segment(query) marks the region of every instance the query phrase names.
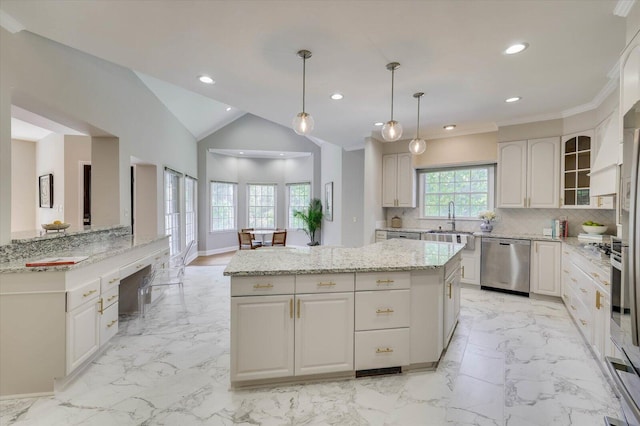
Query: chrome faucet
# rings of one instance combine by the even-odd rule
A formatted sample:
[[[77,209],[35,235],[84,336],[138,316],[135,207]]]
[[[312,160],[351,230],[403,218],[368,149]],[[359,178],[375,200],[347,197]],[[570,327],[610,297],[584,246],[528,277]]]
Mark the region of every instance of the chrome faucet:
[[[454,201],[450,201],[448,205],[448,218],[450,221],[446,223],[450,223],[452,226],[452,231],[455,231],[455,205]]]

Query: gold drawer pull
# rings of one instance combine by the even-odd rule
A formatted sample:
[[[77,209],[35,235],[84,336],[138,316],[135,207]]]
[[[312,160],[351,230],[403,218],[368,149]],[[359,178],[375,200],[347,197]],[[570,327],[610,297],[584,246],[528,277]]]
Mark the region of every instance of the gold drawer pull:
[[[297,318],[299,319],[301,315],[301,299],[297,299]]]
[[[293,299],[290,299],[289,303],[290,319],[294,318],[293,317]]]
[[[599,279],[600,278],[599,274],[595,273],[596,272],[591,272],[591,275],[594,277]]]
[[[334,282],[319,282],[317,285],[320,287],[329,287],[334,286],[337,284]]]
[[[569,273],[569,271],[565,269],[563,269],[563,272],[568,273]]]
[[[577,283],[577,280],[573,278],[571,278],[571,282],[572,281]]]
[[[384,310],[380,309],[378,309],[376,310],[376,314],[389,314],[394,312],[394,310],[389,308],[388,308]]]
[[[117,281],[119,281],[119,278],[114,278],[110,280],[109,279],[108,284],[111,284]]]
[[[602,305],[601,302],[601,298],[602,294],[598,291],[596,291],[596,300],[595,305],[596,303],[596,309],[600,309]]]
[[[268,289],[273,288],[273,284],[269,283],[267,284],[256,284],[252,287],[255,289]]]
[[[89,292],[83,293],[82,298],[87,297],[97,292],[97,290],[95,289],[91,290]]]
[[[587,293],[587,290],[583,289],[584,288],[580,288],[581,292],[586,293]]]
[[[580,321],[584,327],[585,326],[587,325],[587,321],[580,319]]]
[[[378,348],[376,349],[376,353],[390,353],[394,351],[392,350],[394,349],[386,347],[388,348]]]
[[[376,282],[378,285],[383,284],[389,284],[394,283],[394,280],[390,279],[386,279],[388,280],[377,280]]]
[[[140,269],[140,268],[144,267],[144,264],[138,264],[137,266],[136,264],[136,269]]]
[[[452,297],[452,283],[448,283],[448,298],[451,299]]]
[[[563,298],[569,299],[567,298],[569,297],[565,294],[563,294]]]
[[[156,259],[154,260],[159,261],[157,260],[161,259],[161,256],[158,256],[154,258]]]
[[[104,299],[100,298],[98,303],[99,303],[98,313],[103,314],[104,311],[103,300]]]
[[[113,320],[109,323],[107,324],[107,328],[110,328],[118,322],[118,321],[119,320],[115,319]]]
[[[575,306],[571,305],[570,305],[573,310],[575,311],[576,310]]]
[[[119,295],[114,295],[110,297],[107,300],[107,302],[109,302],[117,298],[118,296]]]

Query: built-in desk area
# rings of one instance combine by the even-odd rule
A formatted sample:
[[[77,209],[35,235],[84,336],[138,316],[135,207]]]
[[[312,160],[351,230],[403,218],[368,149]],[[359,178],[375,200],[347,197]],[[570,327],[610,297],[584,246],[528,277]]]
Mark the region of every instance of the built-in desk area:
[[[9,246],[0,246],[0,397],[51,394],[56,380],[67,381],[101,352],[107,342],[117,333],[120,305],[135,306],[138,300],[124,297],[132,291],[123,287],[128,279],[151,265],[165,263],[169,257],[168,236],[132,237],[127,226],[110,229],[77,233],[72,235],[46,236],[14,241]],[[26,267],[25,263],[49,256],[88,256],[85,260],[73,265],[37,267]]]

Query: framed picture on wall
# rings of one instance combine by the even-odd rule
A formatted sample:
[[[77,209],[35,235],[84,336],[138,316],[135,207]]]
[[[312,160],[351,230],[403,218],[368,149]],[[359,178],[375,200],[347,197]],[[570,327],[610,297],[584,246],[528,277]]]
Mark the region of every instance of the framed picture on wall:
[[[324,212],[323,217],[328,221],[333,221],[333,182],[329,182],[325,184],[324,205]]]
[[[47,174],[39,177],[39,207],[44,208],[53,208],[53,174]]]

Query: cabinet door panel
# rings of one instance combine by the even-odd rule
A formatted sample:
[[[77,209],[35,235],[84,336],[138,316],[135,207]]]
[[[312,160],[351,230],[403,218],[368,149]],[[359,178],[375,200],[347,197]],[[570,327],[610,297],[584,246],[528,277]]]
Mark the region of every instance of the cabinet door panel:
[[[415,179],[416,181],[415,172],[412,163],[412,154],[407,153],[405,154],[398,154],[397,161],[397,171],[398,175],[397,182],[397,198],[398,200],[397,207],[405,207],[412,208],[416,207],[415,198]]]
[[[527,141],[518,141],[498,144],[498,192],[497,197],[498,203],[498,207],[507,208],[521,208],[525,207],[526,190],[527,146]]]
[[[75,309],[67,314],[67,352],[66,373],[69,374],[79,366],[95,352],[96,352],[99,346],[99,323],[100,317],[97,302],[89,302]]]
[[[545,139],[528,140],[528,153],[527,157],[528,161],[528,189],[527,193],[529,198],[528,207],[533,208],[559,208],[560,166],[560,142],[559,138],[543,138]]]
[[[531,292],[534,293],[561,297],[561,243],[557,242],[549,242],[535,241],[532,253],[531,286]]]
[[[295,353],[295,375],[304,375],[346,371],[353,370],[354,332],[354,293],[323,293],[323,294],[296,295]]]
[[[383,155],[382,174],[382,207],[394,207],[397,197],[397,193],[396,189],[398,172],[397,163],[397,155]]]
[[[294,307],[293,295],[282,295],[278,296],[263,296],[231,297],[231,381],[260,379],[293,376],[293,346],[294,342],[293,311]]]
[[[393,328],[408,327],[410,323],[410,290],[389,290],[387,291],[364,291],[356,293],[356,331],[367,330]]]

